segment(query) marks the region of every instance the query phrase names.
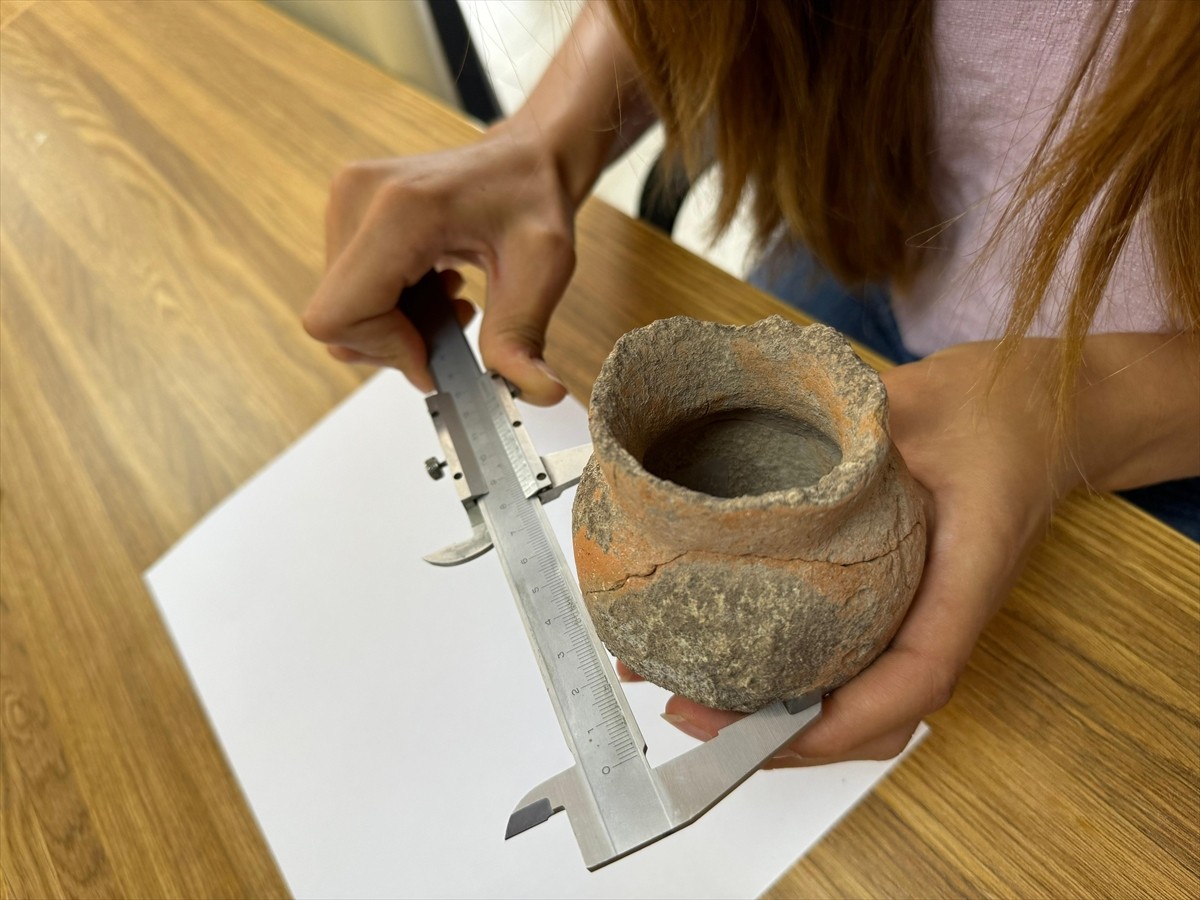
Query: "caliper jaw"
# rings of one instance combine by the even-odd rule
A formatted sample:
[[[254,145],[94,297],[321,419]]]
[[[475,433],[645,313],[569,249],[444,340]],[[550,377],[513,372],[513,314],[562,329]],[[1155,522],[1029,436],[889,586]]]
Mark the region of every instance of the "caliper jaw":
[[[487,485],[472,454],[458,411],[450,394],[439,393],[426,398],[426,404],[445,457],[444,462],[432,457],[424,463],[428,475],[436,480],[450,473],[459,497],[468,515],[472,530],[468,538],[448,545],[423,557],[429,563],[440,566],[453,566],[475,559],[491,549],[492,542],[476,501],[487,492]],[[590,443],[538,457],[523,429],[517,428],[518,442],[529,463],[529,470],[538,477],[538,486],[533,493],[545,503],[557,498],[566,490],[577,484],[592,452]],[[511,422],[520,423],[512,403],[513,389],[502,377],[489,376]]]
[[[474,559],[486,553],[493,545],[492,539],[483,520],[475,499],[463,501],[472,527],[471,536],[462,541],[448,545],[423,557],[426,562],[443,567],[458,565]]]
[[[559,451],[541,457],[543,466],[549,477],[550,486],[537,494],[544,504],[557,498],[565,491],[578,483],[584,469],[593,454],[591,442],[568,449]]]

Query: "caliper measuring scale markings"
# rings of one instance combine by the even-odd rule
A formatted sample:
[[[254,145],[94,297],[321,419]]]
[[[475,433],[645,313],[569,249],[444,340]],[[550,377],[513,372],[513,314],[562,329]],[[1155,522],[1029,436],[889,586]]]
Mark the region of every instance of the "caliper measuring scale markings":
[[[425,465],[433,478],[449,472],[472,525],[472,537],[425,557],[434,564],[449,565],[467,561],[494,547],[517,605],[554,710],[575,764],[529,791],[508,819],[507,839],[565,809],[587,868],[594,870],[687,825],[724,797],[811,722],[819,711],[820,695],[772,704],[722,730],[715,738],[654,769],[645,758],[646,744],[584,605],[581,592],[541,505],[576,482],[589,455],[586,446],[539,458],[514,405],[512,387],[498,374],[482,371],[433,272],[403,294],[400,305],[424,337],[437,393],[426,400],[446,461],[429,460]]]

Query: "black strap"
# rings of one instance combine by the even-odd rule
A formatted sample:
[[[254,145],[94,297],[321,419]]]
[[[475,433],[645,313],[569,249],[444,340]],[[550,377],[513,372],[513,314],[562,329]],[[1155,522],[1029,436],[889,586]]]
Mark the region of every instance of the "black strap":
[[[477,53],[457,0],[426,0],[432,16],[444,56],[464,110],[474,118],[486,124],[494,122],[503,115],[487,74]]]

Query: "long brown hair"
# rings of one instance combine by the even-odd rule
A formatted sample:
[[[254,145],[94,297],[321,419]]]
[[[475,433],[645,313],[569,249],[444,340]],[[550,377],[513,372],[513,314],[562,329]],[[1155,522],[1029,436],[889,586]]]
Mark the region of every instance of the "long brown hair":
[[[613,16],[642,70],[644,83],[665,124],[668,146],[693,170],[713,156],[721,165],[722,199],[716,216],[718,231],[730,224],[744,190],[751,187],[759,247],[783,226],[846,284],[883,279],[909,281],[921,264],[920,246],[940,220],[933,195],[933,0],[747,0],[743,2],[685,2],[681,0],[612,0]],[[1029,330],[1057,277],[1068,285],[1059,399],[1067,401],[1082,356],[1082,345],[1117,260],[1139,215],[1149,223],[1163,303],[1173,324],[1186,331],[1200,326],[1200,102],[1200,2],[1140,0],[1132,10],[1107,76],[1098,78],[1096,62],[1117,3],[1097,5],[1096,32],[1000,225],[1022,247],[1013,272],[1014,304],[1007,330],[1010,346]],[[1075,272],[1059,272],[1071,241],[1081,249]]]

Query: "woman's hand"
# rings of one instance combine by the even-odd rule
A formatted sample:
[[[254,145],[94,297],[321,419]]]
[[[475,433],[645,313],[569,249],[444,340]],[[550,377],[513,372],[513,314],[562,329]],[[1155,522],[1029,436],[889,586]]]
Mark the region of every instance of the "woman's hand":
[[[928,545],[925,572],[905,619],[888,649],[861,673],[825,699],[819,719],[771,763],[776,766],[819,764],[844,759],[888,759],[903,750],[921,719],[946,704],[983,628],[1006,598],[1058,500],[1082,483],[1099,490],[1118,490],[1200,474],[1200,334],[1105,334],[1087,338],[1072,404],[1060,422],[1054,394],[1059,346],[1054,339],[1025,339],[993,384],[989,380],[996,343],[963,344],[882,374],[889,393],[891,434],[913,476],[926,491]],[[676,696],[668,702],[666,717],[686,732],[705,740],[739,715],[710,709]]]
[[[901,752],[922,718],[946,704],[984,626],[1001,605],[1019,574],[1025,558],[1042,533],[1055,502],[1078,482],[1078,473],[1060,460],[1054,438],[1055,415],[1049,394],[1055,371],[1049,341],[1030,341],[989,392],[986,388],[994,344],[961,345],[883,374],[890,401],[891,436],[917,482],[925,489],[929,548],[924,576],[904,621],[889,648],[863,672],[825,699],[819,719],[773,761],[771,765],[804,765],[858,758],[887,759]],[[713,710],[677,696],[668,701],[666,718],[688,733],[705,740],[739,715]]]
[[[443,286],[451,297],[462,283],[451,267],[464,263],[476,265],[488,276],[488,299],[479,339],[485,363],[515,384],[530,403],[551,404],[564,397],[565,388],[542,359],[545,329],[574,269],[574,215],[604,167],[641,135],[653,119],[653,110],[638,85],[638,71],[604,4],[588,3],[578,15],[571,32],[522,109],[473,145],[426,156],[358,163],[347,168],[335,179],[326,216],[327,272],[304,314],[304,328],[341,360],[397,367],[421,390],[433,389],[423,342],[407,319],[395,309],[401,290],[416,283],[431,267],[444,271]],[[458,301],[460,318],[472,312],[465,301]]]
[[[303,324],[311,336],[327,344],[336,359],[397,367],[421,390],[433,390],[425,347],[415,328],[395,307],[401,291],[417,282],[430,268],[444,269],[463,264],[479,266],[488,276],[488,303],[480,340],[484,363],[512,381],[531,403],[557,403],[566,390],[542,359],[544,332],[574,269],[573,217],[575,211],[553,158],[534,142],[501,128],[474,145],[425,156],[357,163],[345,168],[335,179],[326,214],[327,272],[304,313]],[[462,280],[448,270],[442,280],[449,297],[459,289]],[[458,300],[460,318],[470,318],[470,303]]]

